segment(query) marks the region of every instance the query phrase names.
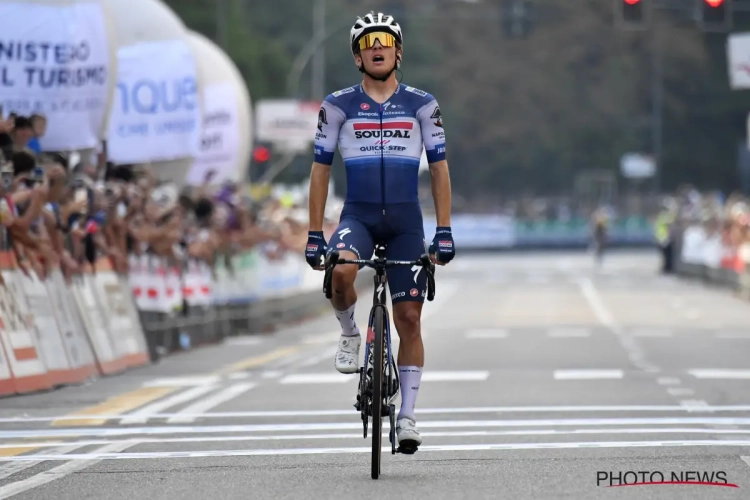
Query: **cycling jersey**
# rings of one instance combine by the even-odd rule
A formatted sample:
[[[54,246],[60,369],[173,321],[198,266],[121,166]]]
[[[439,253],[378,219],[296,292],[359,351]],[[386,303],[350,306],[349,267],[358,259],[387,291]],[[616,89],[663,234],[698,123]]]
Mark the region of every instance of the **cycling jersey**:
[[[377,103],[366,94],[360,84],[333,93],[327,96],[320,108],[315,143],[314,161],[327,165],[332,165],[335,150],[338,145],[346,170],[347,188],[346,203],[376,203],[382,206],[399,203],[418,203],[418,177],[420,160],[424,149],[429,163],[445,160],[445,139],[440,108],[435,98],[430,94],[415,88],[400,84],[390,99],[382,104]]]

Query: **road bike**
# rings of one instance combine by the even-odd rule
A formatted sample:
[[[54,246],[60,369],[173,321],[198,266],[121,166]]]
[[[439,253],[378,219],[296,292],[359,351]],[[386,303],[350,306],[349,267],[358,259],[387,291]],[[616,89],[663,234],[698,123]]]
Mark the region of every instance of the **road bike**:
[[[397,366],[391,350],[390,320],[386,300],[386,268],[398,266],[411,266],[416,271],[418,267],[425,268],[427,276],[427,301],[433,301],[435,294],[434,266],[428,254],[423,254],[417,261],[406,261],[386,260],[385,255],[385,245],[377,244],[375,250],[375,255],[373,260],[353,259],[349,260],[341,259],[338,252],[332,251],[328,256],[325,267],[324,292],[329,300],[332,295],[332,282],[333,270],[336,265],[349,264],[375,269],[373,305],[369,315],[365,355],[363,366],[359,368],[359,380],[357,400],[354,406],[360,412],[364,430],[364,438],[367,438],[369,418],[372,417],[372,451],[371,478],[376,480],[380,474],[383,417],[388,417],[390,426],[389,436],[392,453],[412,454],[417,451],[417,447],[400,447],[396,450],[395,409],[393,402],[398,395],[400,386]],[[379,411],[372,411],[379,406]]]

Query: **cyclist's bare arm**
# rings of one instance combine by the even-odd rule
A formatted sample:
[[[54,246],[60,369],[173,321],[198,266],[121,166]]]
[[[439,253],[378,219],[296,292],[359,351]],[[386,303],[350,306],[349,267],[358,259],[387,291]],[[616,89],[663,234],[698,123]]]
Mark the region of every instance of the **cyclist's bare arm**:
[[[320,163],[313,162],[311,170],[309,192],[309,205],[310,231],[322,231],[329,184],[331,166]]]
[[[436,213],[436,221],[438,226],[451,226],[451,186],[449,170],[447,160],[442,160],[429,165],[431,179],[431,185]]]

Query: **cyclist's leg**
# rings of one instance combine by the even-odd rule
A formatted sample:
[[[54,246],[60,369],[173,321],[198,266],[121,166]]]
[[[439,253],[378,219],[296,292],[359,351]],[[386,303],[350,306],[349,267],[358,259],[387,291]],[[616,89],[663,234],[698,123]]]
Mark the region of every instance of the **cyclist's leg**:
[[[354,283],[359,267],[354,265],[338,265],[333,269],[331,303],[342,330],[338,348],[335,359],[335,368],[342,373],[355,373],[358,369],[359,348],[361,343],[360,331],[356,324],[354,316],[357,297]],[[372,237],[364,224],[353,218],[343,218],[329,242],[329,249],[338,251],[342,259],[368,259],[372,254],[374,247]]]
[[[426,271],[420,267],[397,266],[388,270],[388,280],[393,306],[393,319],[400,339],[400,343],[397,361],[399,372],[402,403],[399,411],[397,427],[400,445],[409,442],[414,445],[421,445],[421,438],[416,428],[414,410],[421,381],[422,369],[424,365],[424,349],[421,334],[421,314],[427,288],[427,280]],[[416,260],[427,250],[423,235],[418,229],[411,232],[398,234],[388,242],[386,252],[388,260]]]

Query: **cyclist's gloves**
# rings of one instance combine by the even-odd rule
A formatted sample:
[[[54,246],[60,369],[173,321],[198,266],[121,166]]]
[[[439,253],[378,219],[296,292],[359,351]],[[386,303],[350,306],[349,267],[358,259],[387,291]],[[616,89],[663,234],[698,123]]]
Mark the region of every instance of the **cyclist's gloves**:
[[[308,239],[306,247],[305,257],[308,264],[314,269],[315,267],[324,265],[325,257],[327,250],[327,245],[322,231],[309,231],[308,235]]]
[[[443,263],[449,263],[455,256],[455,247],[451,229],[449,226],[443,227],[438,226],[436,229],[436,234],[429,249],[429,253],[436,256],[436,261]]]

